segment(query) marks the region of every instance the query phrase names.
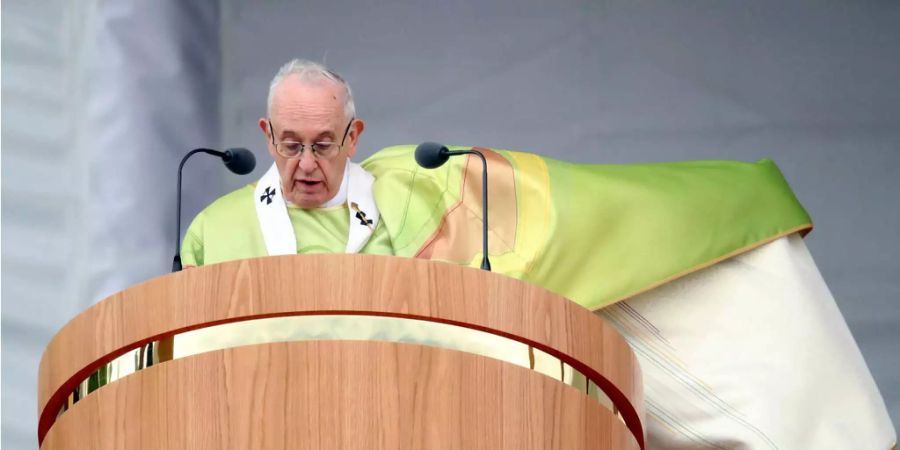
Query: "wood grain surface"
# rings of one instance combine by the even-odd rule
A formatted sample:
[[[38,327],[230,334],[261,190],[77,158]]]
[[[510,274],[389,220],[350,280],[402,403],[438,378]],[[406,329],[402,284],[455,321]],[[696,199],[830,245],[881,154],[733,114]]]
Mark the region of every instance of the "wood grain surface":
[[[259,258],[212,265],[163,276],[135,286],[99,302],[72,320],[53,338],[42,357],[38,381],[39,435],[47,432],[63,400],[72,388],[100,365],[144,342],[210,325],[254,318],[307,314],[366,314],[425,319],[483,330],[527,343],[562,359],[598,383],[614,403],[639,442],[643,443],[641,375],[635,357],[621,335],[583,307],[534,285],[497,274],[449,264],[404,258],[363,255],[315,255]]]
[[[211,352],[172,361],[142,371],[99,389],[64,414],[46,437],[43,450],[264,449],[638,449],[637,442],[619,419],[577,390],[525,368],[466,353],[414,345],[365,341],[324,341],[256,345]]]

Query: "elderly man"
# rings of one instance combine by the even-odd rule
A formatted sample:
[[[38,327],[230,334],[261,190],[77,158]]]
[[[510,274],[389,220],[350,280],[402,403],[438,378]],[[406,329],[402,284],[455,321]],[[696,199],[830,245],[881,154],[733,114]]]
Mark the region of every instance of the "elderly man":
[[[713,161],[618,166],[569,164],[523,153],[483,149],[488,162],[491,186],[491,259],[494,271],[532,282],[565,296],[594,311],[618,328],[633,347],[642,365],[648,413],[646,420],[649,448],[890,448],[896,437],[876,385],[801,237],[812,229],[811,221],[772,161],[749,163]],[[425,171],[415,166],[409,145],[380,150],[360,166],[350,162],[365,124],[354,116],[351,90],[340,77],[317,64],[293,60],[280,70],[270,85],[269,117],[258,120],[275,163],[259,182],[222,197],[201,213],[188,230],[181,253],[187,266],[256,256],[320,252],[365,252],[431,259],[477,267],[481,259],[480,164],[457,157],[438,169]],[[378,330],[420,342],[455,339],[426,330]]]
[[[270,84],[268,99],[268,117],[258,121],[274,163],[255,186],[249,185],[219,199],[199,214],[189,228],[184,240],[182,257],[186,267],[256,256],[332,252],[392,254],[391,245],[372,194],[373,176],[351,161],[365,127],[363,120],[355,117],[355,107],[350,87],[341,77],[318,63],[294,59],[280,69]],[[255,214],[248,214],[250,204],[255,205]]]

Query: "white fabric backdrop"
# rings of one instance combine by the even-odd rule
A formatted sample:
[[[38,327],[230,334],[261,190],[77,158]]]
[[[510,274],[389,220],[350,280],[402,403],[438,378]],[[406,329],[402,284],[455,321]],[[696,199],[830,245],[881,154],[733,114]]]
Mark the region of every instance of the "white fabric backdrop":
[[[85,2],[3,2],[3,10],[3,170],[3,258],[2,447],[7,448],[36,448],[36,368],[44,346],[62,325],[90,304],[133,283],[168,272],[174,252],[175,176],[178,162],[187,149],[203,146],[215,147],[220,143],[218,98],[220,94],[219,5],[213,2],[199,7],[178,0]],[[193,183],[188,189],[222,190],[221,164],[199,158],[188,165]],[[189,195],[185,207],[196,210],[201,204]]]

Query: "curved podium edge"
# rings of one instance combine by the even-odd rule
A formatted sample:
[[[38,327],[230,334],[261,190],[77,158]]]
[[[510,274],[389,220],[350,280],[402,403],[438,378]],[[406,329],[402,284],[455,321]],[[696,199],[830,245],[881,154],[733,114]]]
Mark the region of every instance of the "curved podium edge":
[[[109,297],[76,317],[54,337],[41,360],[39,384],[39,440],[43,440],[67,396],[80,382],[104,364],[140,346],[192,330],[234,322],[275,317],[326,314],[384,316],[443,323],[486,332],[521,342],[561,359],[593,381],[608,395],[643,448],[643,410],[640,371],[632,351],[614,329],[586,310],[561,297],[535,286],[500,275],[453,265],[401,258],[369,256],[318,255],[261,258],[214,265],[153,279]],[[284,282],[293,280],[296,273],[347,273],[354,276],[344,276],[342,284],[319,282],[300,285]],[[376,295],[366,291],[365,285],[375,286]],[[77,336],[94,338],[86,343]],[[411,284],[410,279],[422,280]]]

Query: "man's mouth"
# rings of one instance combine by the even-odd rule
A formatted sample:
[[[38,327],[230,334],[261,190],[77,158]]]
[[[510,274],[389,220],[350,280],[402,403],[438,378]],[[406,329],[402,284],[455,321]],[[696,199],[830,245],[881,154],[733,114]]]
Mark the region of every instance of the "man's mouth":
[[[294,180],[294,184],[295,188],[299,188],[301,190],[305,191],[316,190],[324,184],[321,180]]]

